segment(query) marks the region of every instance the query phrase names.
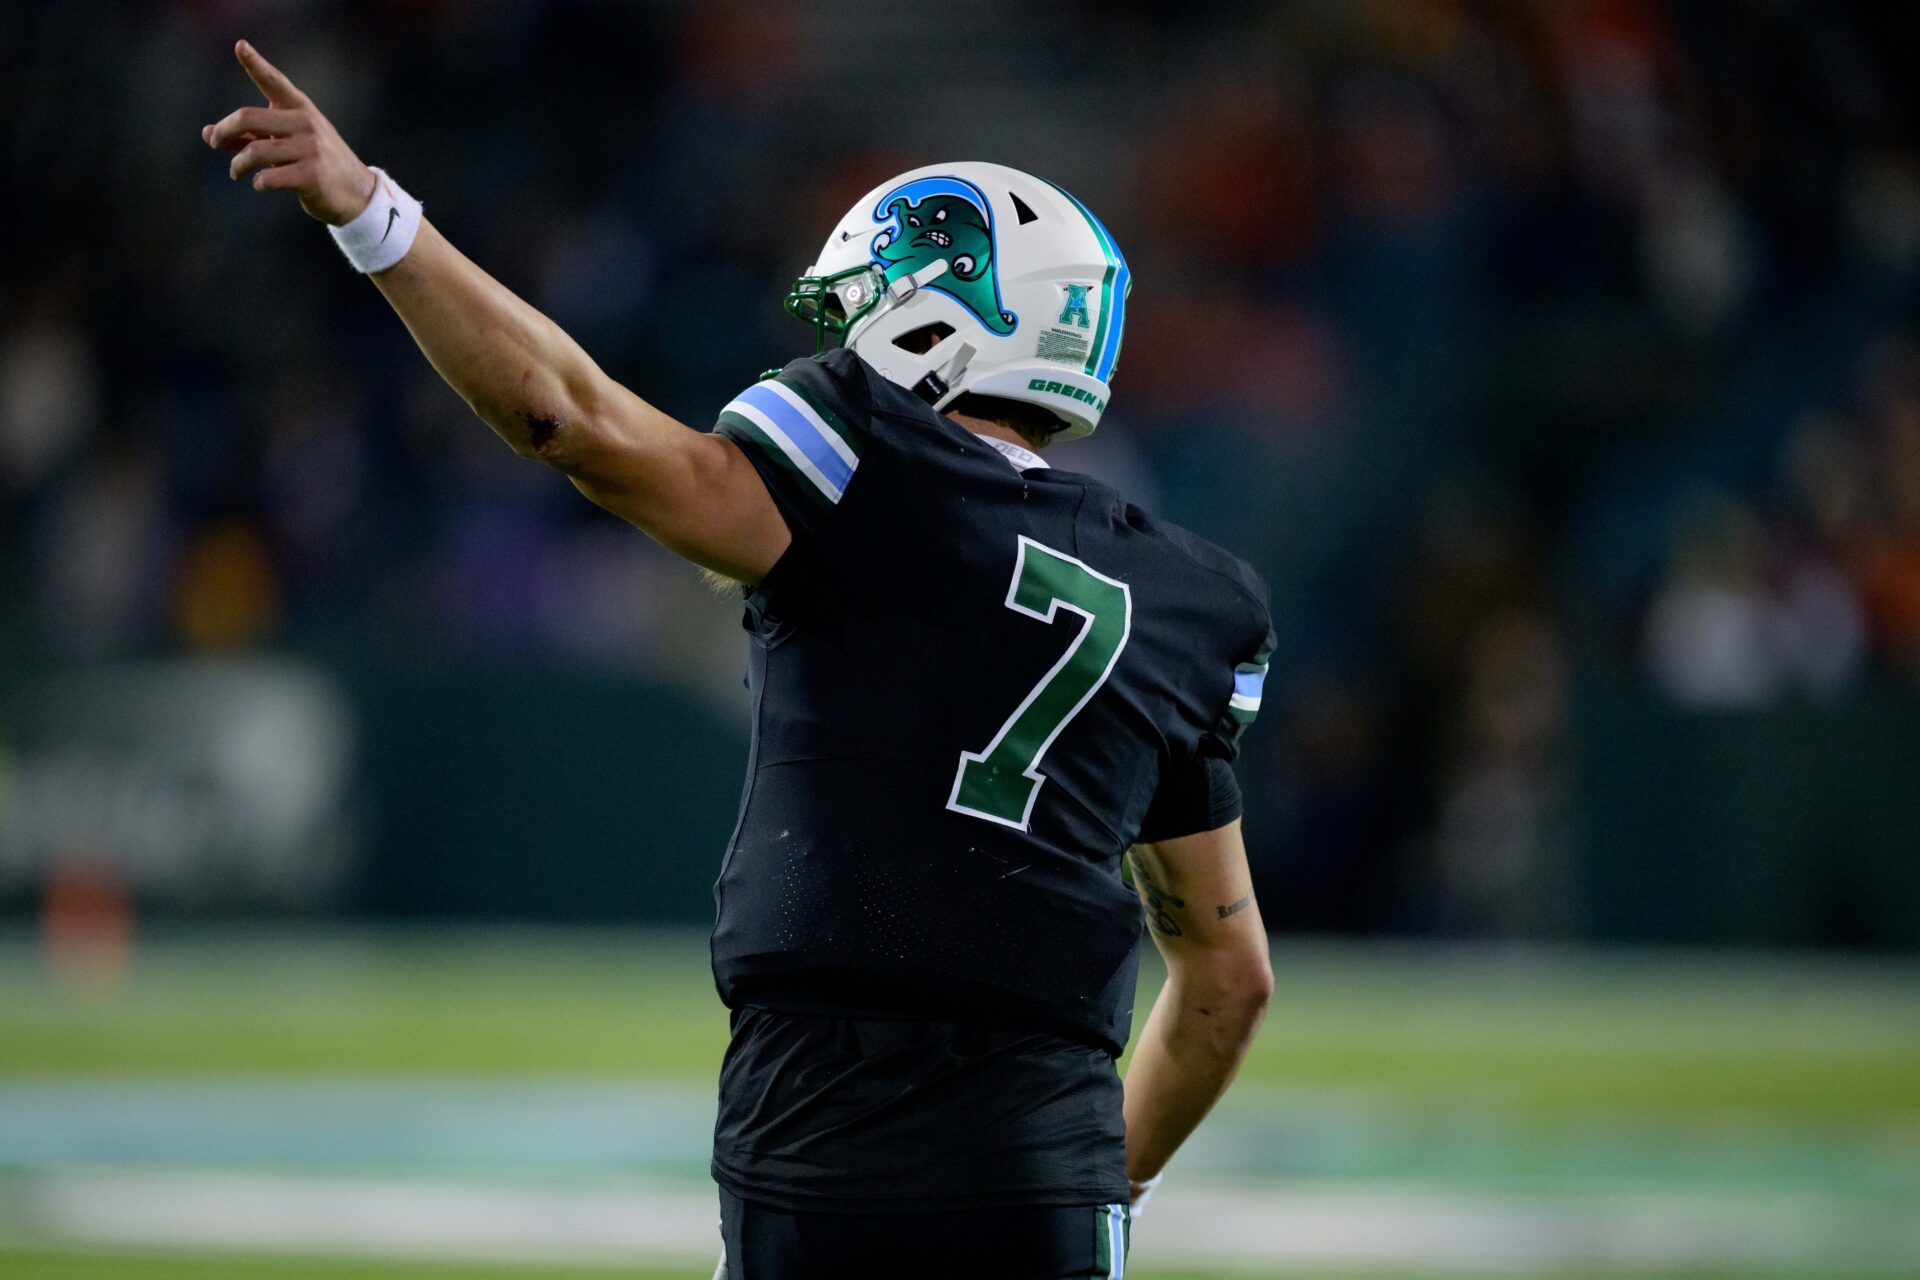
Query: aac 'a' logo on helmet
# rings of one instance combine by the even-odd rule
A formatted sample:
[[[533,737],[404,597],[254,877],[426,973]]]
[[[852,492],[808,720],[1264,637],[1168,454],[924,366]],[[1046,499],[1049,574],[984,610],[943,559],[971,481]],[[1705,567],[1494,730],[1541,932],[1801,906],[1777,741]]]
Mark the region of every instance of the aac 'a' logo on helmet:
[[[946,293],[974,313],[989,330],[1005,337],[1017,327],[1018,317],[1003,308],[998,291],[993,220],[989,201],[970,183],[954,177],[927,177],[905,183],[882,196],[874,211],[874,221],[886,224],[873,240],[871,250],[889,282],[944,260],[948,270],[926,286]]]
[[[1057,323],[1063,326],[1076,325],[1082,329],[1090,327],[1087,302],[1090,285],[1069,283],[1062,286],[1064,297],[1062,308]]]

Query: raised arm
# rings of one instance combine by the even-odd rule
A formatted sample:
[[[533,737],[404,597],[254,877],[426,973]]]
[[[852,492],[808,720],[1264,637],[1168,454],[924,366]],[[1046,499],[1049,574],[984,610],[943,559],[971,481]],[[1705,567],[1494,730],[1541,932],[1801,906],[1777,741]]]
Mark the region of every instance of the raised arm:
[[[1168,976],[1137,1043],[1125,1081],[1125,1110],[1128,1171],[1137,1199],[1226,1090],[1258,1030],[1273,988],[1268,943],[1252,890],[1239,820],[1216,830],[1134,847],[1129,855],[1135,886],[1145,906],[1149,929],[1166,962]]]
[[[757,582],[788,546],[791,534],[753,467],[736,446],[720,436],[690,430],[608,377],[559,327],[468,259],[427,222],[403,259],[372,277],[437,371],[514,450],[563,472],[581,492],[693,562],[744,582]],[[339,227],[368,207],[377,180],[308,97],[243,40],[235,54],[269,105],[243,108],[203,130],[203,139],[215,149],[235,152],[229,173],[263,191],[293,191],[309,216]]]

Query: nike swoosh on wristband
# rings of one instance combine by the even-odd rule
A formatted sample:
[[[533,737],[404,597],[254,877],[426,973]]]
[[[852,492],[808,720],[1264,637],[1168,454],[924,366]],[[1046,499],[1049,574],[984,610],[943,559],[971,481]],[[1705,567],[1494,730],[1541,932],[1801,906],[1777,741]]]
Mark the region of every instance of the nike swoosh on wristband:
[[[390,209],[386,228],[380,243],[384,244],[385,239],[390,235],[392,227],[400,212],[397,206]]]

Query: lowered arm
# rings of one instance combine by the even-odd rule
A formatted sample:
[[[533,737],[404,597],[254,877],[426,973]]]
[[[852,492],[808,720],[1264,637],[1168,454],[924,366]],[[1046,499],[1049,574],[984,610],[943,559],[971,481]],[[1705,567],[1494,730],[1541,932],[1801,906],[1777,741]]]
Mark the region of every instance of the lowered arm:
[[[1145,906],[1149,929],[1167,965],[1167,979],[1140,1035],[1124,1082],[1128,1172],[1136,1188],[1156,1177],[1229,1086],[1261,1023],[1274,986],[1267,939],[1253,895],[1239,820],[1216,830],[1134,847],[1129,855],[1135,886]]]

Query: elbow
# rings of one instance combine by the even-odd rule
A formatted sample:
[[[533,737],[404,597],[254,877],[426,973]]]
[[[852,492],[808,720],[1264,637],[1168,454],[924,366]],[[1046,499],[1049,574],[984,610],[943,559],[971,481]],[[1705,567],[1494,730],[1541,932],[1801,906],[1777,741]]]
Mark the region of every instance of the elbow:
[[[1250,965],[1244,981],[1245,1001],[1249,1008],[1253,1010],[1255,1019],[1262,1017],[1270,1004],[1275,991],[1275,980],[1269,956],[1263,951],[1258,954],[1256,961]]]
[[[1218,957],[1202,974],[1189,974],[1185,983],[1194,1022],[1205,1028],[1206,1037],[1222,1056],[1237,1058],[1251,1043],[1263,1021],[1274,992],[1274,977],[1266,951],[1249,949]]]
[[[1254,938],[1245,938],[1221,955],[1215,973],[1223,1002],[1256,1021],[1264,1013],[1273,996],[1275,981],[1269,952],[1264,934]]]
[[[1250,975],[1228,999],[1220,1033],[1226,1055],[1237,1060],[1249,1050],[1263,1023],[1272,998],[1273,986],[1271,971],[1262,967],[1263,976]]]
[[[1245,1039],[1250,1041],[1264,1019],[1274,993],[1274,977],[1268,956],[1262,951],[1247,961],[1236,974],[1229,987],[1226,1001],[1235,1021],[1242,1030]]]
[[[544,464],[562,472],[566,469],[561,463],[561,459],[572,452],[566,426],[556,418],[514,410],[499,410],[475,402],[470,407],[519,457]]]
[[[543,463],[564,473],[574,465],[573,461],[584,451],[583,433],[571,418],[551,410],[531,408],[477,396],[468,396],[468,404],[473,413],[508,444],[521,457]]]
[[[594,474],[598,460],[609,452],[607,432],[589,417],[564,415],[546,411],[521,409],[508,414],[504,423],[495,415],[482,410],[481,416],[506,439],[520,456],[540,463],[567,476],[577,478]]]
[[[592,471],[598,459],[609,453],[617,429],[602,411],[604,398],[591,394],[591,388],[563,383],[557,385],[529,367],[505,394],[470,401],[476,413],[521,455],[569,476],[578,476]]]
[[[1267,948],[1261,945],[1258,949],[1250,947],[1235,965],[1225,987],[1223,1004],[1229,1009],[1229,1024],[1242,1053],[1254,1040],[1254,1036],[1267,1016],[1267,1006],[1273,1003],[1273,962],[1267,958]]]

